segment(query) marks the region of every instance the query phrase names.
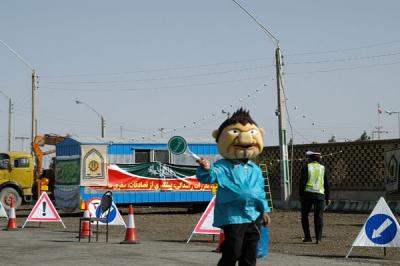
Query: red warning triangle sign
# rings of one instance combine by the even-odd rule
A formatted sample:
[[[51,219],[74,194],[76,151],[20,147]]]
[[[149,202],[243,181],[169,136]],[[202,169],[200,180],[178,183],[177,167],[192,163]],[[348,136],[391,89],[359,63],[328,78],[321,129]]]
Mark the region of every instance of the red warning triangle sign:
[[[215,195],[211,200],[203,214],[194,229],[192,233],[187,242],[188,243],[191,239],[194,233],[195,234],[220,234],[221,230],[220,228],[217,228],[213,226],[214,218],[214,210],[216,198]]]
[[[62,220],[51,201],[47,193],[43,192],[39,199],[33,208],[23,226],[22,227],[23,229],[28,221],[43,222],[60,221],[64,227],[65,228],[66,228]]]

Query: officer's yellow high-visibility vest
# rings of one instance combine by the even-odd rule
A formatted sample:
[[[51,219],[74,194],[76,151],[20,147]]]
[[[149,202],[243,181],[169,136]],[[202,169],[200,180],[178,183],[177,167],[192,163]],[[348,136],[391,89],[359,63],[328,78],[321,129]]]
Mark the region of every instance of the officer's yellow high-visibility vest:
[[[325,167],[317,162],[313,162],[308,164],[308,178],[305,190],[307,192],[311,192],[315,193],[324,194],[324,181]]]

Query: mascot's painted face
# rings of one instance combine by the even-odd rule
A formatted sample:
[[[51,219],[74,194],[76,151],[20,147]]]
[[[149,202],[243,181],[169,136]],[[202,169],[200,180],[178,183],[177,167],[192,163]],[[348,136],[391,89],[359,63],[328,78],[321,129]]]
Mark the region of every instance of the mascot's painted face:
[[[235,122],[235,115],[239,112],[243,113],[248,115],[248,113],[240,109],[232,115],[231,119],[233,118],[229,125],[226,126],[221,129],[224,124],[221,125],[220,129],[214,131],[212,136],[216,139],[219,151],[222,156],[227,159],[250,159],[255,157],[261,153],[263,149],[263,140],[264,130],[260,128],[253,122],[251,118]],[[248,122],[243,125],[243,121]]]

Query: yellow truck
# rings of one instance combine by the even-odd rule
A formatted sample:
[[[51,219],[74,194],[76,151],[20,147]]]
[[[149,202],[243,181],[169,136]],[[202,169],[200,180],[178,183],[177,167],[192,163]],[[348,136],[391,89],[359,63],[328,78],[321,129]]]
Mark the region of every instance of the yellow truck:
[[[31,154],[26,152],[7,152],[5,153],[0,153],[0,200],[5,209],[9,209],[12,199],[15,203],[15,208],[18,208],[21,204],[23,200],[28,202],[32,200],[32,189],[34,182],[35,170],[33,158]]]
[[[47,155],[55,153],[55,150],[51,150],[43,151],[41,147],[48,145],[52,145],[53,146],[64,140],[65,137],[54,134],[36,135],[32,144],[33,157],[31,153],[23,152],[10,152],[0,153],[0,199],[5,209],[9,209],[12,199],[14,200],[16,210],[22,203],[22,201],[28,202],[32,201],[32,198],[36,198],[40,195],[42,191],[46,191],[52,198],[53,194],[52,187],[54,179],[54,169],[52,168],[43,170],[43,157]]]

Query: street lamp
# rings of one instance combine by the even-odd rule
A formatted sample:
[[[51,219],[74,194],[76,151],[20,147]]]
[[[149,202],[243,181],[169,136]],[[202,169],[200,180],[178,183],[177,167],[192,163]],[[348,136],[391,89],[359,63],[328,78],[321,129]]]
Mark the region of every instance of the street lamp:
[[[5,92],[0,91],[1,94],[7,98],[8,98],[9,107],[8,110],[8,151],[11,151],[11,120],[12,108],[12,104],[11,97],[10,97],[4,93]]]
[[[385,112],[390,115],[395,114],[397,114],[398,118],[398,129],[399,139],[400,137],[400,111],[392,111],[386,110]]]
[[[86,106],[98,115],[101,120],[101,138],[104,138],[105,126],[105,121],[102,115],[99,113],[92,107],[86,103],[82,101],[76,100],[75,99],[75,103],[78,104],[82,104]]]
[[[31,143],[33,143],[34,138],[37,134],[37,111],[36,107],[37,81],[37,75],[34,67],[26,60],[7,44],[4,41],[0,40],[0,43],[4,46],[32,71],[31,79],[32,81],[32,99],[31,97],[32,103],[32,112],[31,117],[32,115],[31,124]],[[33,154],[33,150],[31,146],[31,151]]]

